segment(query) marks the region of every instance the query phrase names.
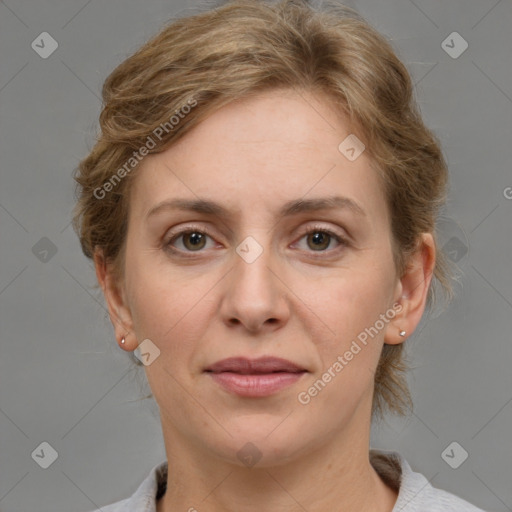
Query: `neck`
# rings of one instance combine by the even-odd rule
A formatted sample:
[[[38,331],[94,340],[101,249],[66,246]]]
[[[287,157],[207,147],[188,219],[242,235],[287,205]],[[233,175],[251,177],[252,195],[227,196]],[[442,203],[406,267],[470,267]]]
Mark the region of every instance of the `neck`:
[[[157,512],[195,511],[206,512],[259,512],[264,509],[279,512],[318,512],[327,510],[349,512],[392,512],[398,494],[385,484],[371,465],[369,458],[369,426],[366,432],[359,432],[327,440],[302,456],[295,456],[288,461],[281,461],[274,466],[246,468],[212,457],[193,448],[193,443],[177,443],[174,437],[172,443],[166,443],[169,467],[166,493],[157,504]],[[168,451],[171,446],[175,448],[172,452]]]

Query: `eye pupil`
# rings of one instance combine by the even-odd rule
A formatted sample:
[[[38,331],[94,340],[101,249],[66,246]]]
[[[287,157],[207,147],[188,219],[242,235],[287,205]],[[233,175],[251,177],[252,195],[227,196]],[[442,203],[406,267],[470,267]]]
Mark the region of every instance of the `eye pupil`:
[[[202,235],[197,233],[192,233],[191,236],[191,241],[194,245],[200,242]]]
[[[204,236],[202,233],[194,232],[190,232],[192,233],[185,234],[184,239],[186,247],[189,243],[194,248],[196,248],[201,245],[201,242],[204,246]]]
[[[318,231],[311,234],[310,235],[310,236],[313,241],[314,246],[317,250],[318,248],[322,249],[326,248],[329,244],[329,239],[330,235]]]

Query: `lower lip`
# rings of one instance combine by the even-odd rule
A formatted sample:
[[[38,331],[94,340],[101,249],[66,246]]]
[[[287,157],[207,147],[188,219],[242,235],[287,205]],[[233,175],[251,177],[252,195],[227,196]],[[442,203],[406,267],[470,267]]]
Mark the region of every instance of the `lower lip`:
[[[295,373],[285,372],[279,372],[264,374],[251,374],[251,375],[228,372],[215,373],[209,372],[212,378],[225,389],[240,396],[249,397],[261,397],[270,395],[287,387],[298,381],[306,372]]]

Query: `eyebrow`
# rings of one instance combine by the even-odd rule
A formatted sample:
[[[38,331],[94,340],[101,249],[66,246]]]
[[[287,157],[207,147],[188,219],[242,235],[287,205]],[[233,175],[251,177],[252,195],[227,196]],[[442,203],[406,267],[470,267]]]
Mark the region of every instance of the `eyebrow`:
[[[279,218],[295,215],[301,213],[332,209],[346,209],[361,217],[365,217],[366,213],[361,206],[351,199],[343,196],[330,196],[328,197],[305,199],[298,199],[289,201],[282,206],[278,213]],[[163,211],[175,209],[185,211],[189,211],[226,218],[230,216],[230,211],[216,202],[205,199],[173,199],[164,201],[151,208],[146,217],[146,219]]]

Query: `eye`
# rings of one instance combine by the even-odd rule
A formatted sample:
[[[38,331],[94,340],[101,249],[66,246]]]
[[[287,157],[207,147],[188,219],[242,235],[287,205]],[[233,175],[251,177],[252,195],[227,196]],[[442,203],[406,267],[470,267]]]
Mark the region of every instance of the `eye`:
[[[199,252],[206,247],[208,238],[212,238],[202,229],[198,229],[191,227],[174,234],[163,244],[166,250],[173,252]],[[181,240],[181,247],[175,248],[175,243]]]
[[[315,252],[326,252],[325,250],[330,246],[333,238],[339,246],[348,246],[348,241],[340,235],[326,228],[313,226],[307,230],[305,234],[301,237],[301,241],[304,237],[306,240],[307,247],[311,249]]]
[[[163,242],[164,249],[175,254],[184,253],[198,253],[207,248],[211,248],[215,247],[212,236],[202,228],[198,228],[190,226],[177,232],[170,234],[168,239]],[[305,231],[300,240],[306,239],[307,248],[299,247],[300,249],[311,252],[334,252],[336,248],[329,251],[326,250],[332,245],[333,238],[336,243],[337,247],[349,245],[346,239],[339,234],[323,227],[313,226]],[[212,245],[208,246],[208,239],[210,239]]]

